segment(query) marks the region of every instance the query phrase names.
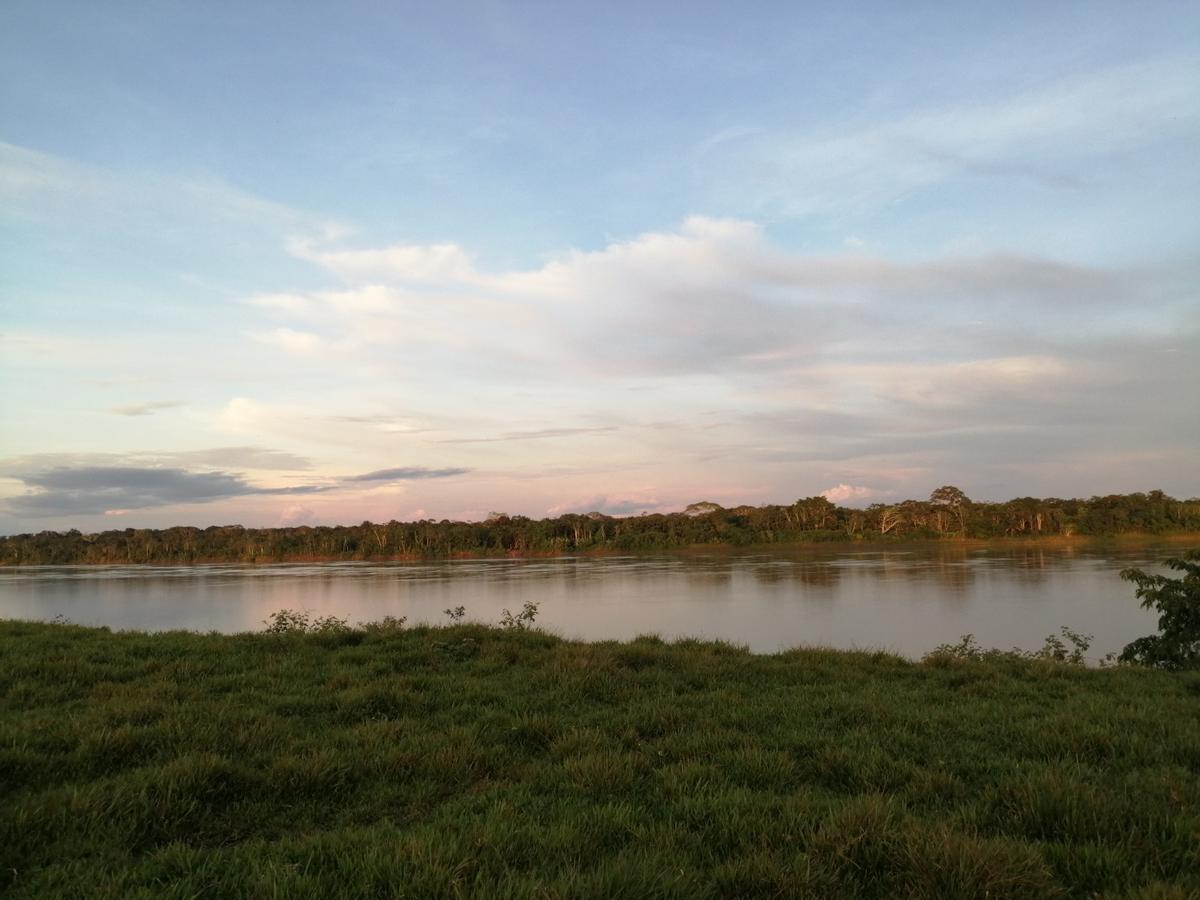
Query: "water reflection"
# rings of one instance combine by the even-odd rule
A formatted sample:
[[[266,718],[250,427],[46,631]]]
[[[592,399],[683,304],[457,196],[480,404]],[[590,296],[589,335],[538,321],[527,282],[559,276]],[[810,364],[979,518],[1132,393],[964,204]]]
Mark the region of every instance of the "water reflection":
[[[928,548],[846,551],[813,549],[747,554],[730,552],[673,556],[451,561],[384,565],[353,563],[314,565],[159,567],[52,567],[0,569],[0,616],[44,620],[60,614],[75,622],[125,628],[238,631],[259,629],[268,614],[285,607],[367,621],[387,615],[408,616],[411,622],[438,622],[447,607],[466,606],[470,618],[495,622],[504,608],[516,610],[528,599],[541,605],[539,623],[570,637],[625,639],[646,632],[727,639],[765,652],[802,644],[888,648],[912,656],[971,631],[986,645],[1033,647],[1062,624],[1097,634],[1092,654],[1099,656],[1154,628],[1154,615],[1138,607],[1131,590],[1116,574],[1127,565],[1149,566],[1176,551],[1168,545],[1107,552],[1066,547],[984,550],[946,543]]]
[[[780,588],[806,589],[819,594],[831,594],[842,575],[838,568],[827,563],[819,562],[804,563],[787,561],[775,561],[754,567],[750,570],[756,582],[763,586],[774,586]]]

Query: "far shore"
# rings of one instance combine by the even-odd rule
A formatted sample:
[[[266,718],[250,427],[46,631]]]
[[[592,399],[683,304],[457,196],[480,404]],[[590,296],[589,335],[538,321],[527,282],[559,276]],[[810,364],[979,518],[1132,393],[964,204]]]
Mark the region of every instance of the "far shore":
[[[77,565],[97,568],[137,565],[171,567],[194,565],[258,565],[348,563],[401,563],[484,560],[522,560],[676,555],[719,554],[734,556],[750,553],[786,552],[895,551],[953,548],[968,551],[996,549],[1060,549],[1110,546],[1131,547],[1168,544],[1175,545],[1200,544],[1200,532],[1189,531],[1158,534],[1136,532],[1107,535],[1059,535],[976,538],[949,535],[941,537],[892,539],[881,537],[743,544],[701,543],[669,547],[630,550],[595,548],[565,552],[542,551],[494,553],[463,551],[445,555],[402,554],[368,555],[350,558],[336,555],[300,555],[247,560],[230,558],[198,558],[185,563],[169,561],[138,563],[121,562],[30,565],[0,561],[0,568],[26,568]]]

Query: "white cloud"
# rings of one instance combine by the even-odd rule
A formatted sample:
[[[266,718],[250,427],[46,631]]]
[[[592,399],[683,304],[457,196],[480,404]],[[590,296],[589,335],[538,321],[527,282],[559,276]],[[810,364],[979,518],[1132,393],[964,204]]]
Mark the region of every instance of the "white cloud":
[[[401,291],[382,285],[368,284],[350,290],[321,292],[314,295],[315,299],[326,306],[332,312],[341,316],[380,314],[402,314],[404,310],[404,297]]]
[[[311,461],[294,453],[256,446],[224,446],[181,451],[165,450],[130,450],[122,452],[50,453],[34,453],[0,459],[0,470],[17,477],[33,472],[54,469],[68,469],[134,466],[145,468],[179,468],[206,470],[240,470],[281,471],[310,469]]]
[[[869,487],[841,483],[821,492],[821,496],[836,504],[843,505],[856,505],[872,501],[891,492],[885,492]]]
[[[960,173],[1028,179],[1059,187],[1073,185],[1073,161],[1119,152],[1182,134],[1194,134],[1200,119],[1200,79],[1194,77],[1200,62],[1190,56],[1117,66],[1018,90],[1008,97],[977,100],[971,104],[922,109],[894,119],[863,126],[849,124],[819,132],[766,131],[707,147],[694,161],[703,177],[710,177],[716,192],[735,194],[738,208],[754,207],[792,216],[861,212],[883,207],[914,191]]]
[[[284,507],[279,516],[278,524],[283,527],[293,527],[301,525],[311,525],[316,522],[317,516],[314,510],[310,507],[298,504],[292,504]]]
[[[651,513],[668,511],[673,507],[678,509],[678,504],[664,504],[654,491],[635,491],[623,494],[595,495],[554,505],[546,509],[546,515],[555,517],[568,513],[580,513],[597,512],[612,516],[626,516],[647,512]]]
[[[152,171],[124,173],[0,141],[0,213],[40,221],[63,219],[77,225],[89,222],[106,228],[127,227],[160,233],[170,227],[178,230],[200,224],[207,228],[251,228],[281,234],[293,232],[316,234],[328,239],[346,234],[347,228],[340,223],[260,197],[213,178],[199,178]]]
[[[366,454],[369,459],[381,458],[380,468],[401,448],[409,450],[413,436],[429,434],[435,438],[444,433],[448,421],[421,413],[399,414],[389,411],[362,411],[362,406],[350,406],[339,392],[332,403],[327,398],[319,396],[310,397],[307,403],[270,403],[247,397],[234,397],[212,413],[209,420],[211,429],[224,434],[246,436],[259,441],[270,435],[279,441],[312,446],[349,448]],[[422,457],[415,463],[441,466],[447,455],[446,448],[421,448]]]
[[[304,332],[285,327],[280,327],[267,332],[251,332],[252,337],[261,342],[278,346],[290,352],[304,354],[315,352],[324,348],[325,342],[320,336],[309,332]]]
[[[449,243],[433,245],[394,245],[376,249],[354,250],[319,250],[312,241],[294,240],[288,244],[289,251],[298,258],[315,263],[347,279],[381,277],[404,281],[472,281],[475,276],[474,266],[463,248],[456,244]]]
[[[77,190],[83,186],[78,178],[73,178],[62,161],[56,157],[0,141],[0,196],[10,199],[32,193],[61,192]]]
[[[266,309],[301,316],[309,314],[312,309],[312,301],[305,297],[300,295],[284,293],[257,294],[249,298],[249,302],[254,305]]]
[[[1032,365],[1029,354],[996,353],[983,326],[1017,316],[1057,326],[1079,319],[1088,331],[1103,330],[1112,314],[1139,300],[1146,325],[1165,322],[1182,288],[1153,273],[1103,270],[1014,255],[938,259],[907,264],[865,255],[813,256],[785,252],[769,244],[758,225],[744,221],[691,217],[675,232],[646,233],[593,251],[570,251],[533,270],[481,273],[469,266],[430,264],[442,280],[435,290],[413,283],[405,266],[394,268],[391,281],[364,281],[342,290],[254,297],[255,305],[306,324],[302,331],[287,325],[258,337],[298,350],[311,350],[321,342],[347,350],[357,364],[389,357],[386,366],[450,370],[464,366],[482,377],[553,371],[615,376],[674,375],[773,369],[859,348],[864,356],[904,344],[912,354],[929,353],[965,364],[974,356],[1025,360],[961,370],[958,375],[969,382],[1013,380],[1005,365]],[[352,258],[417,260],[420,265],[440,258],[446,247],[345,251]],[[1043,363],[1036,376],[1055,375]],[[455,249],[450,261],[466,258]]]
[[[963,407],[987,402],[1002,394],[1021,393],[1033,389],[1052,386],[1058,387],[1068,380],[1076,380],[1081,373],[1075,371],[1063,361],[1052,357],[1005,357],[949,363],[939,365],[905,364],[832,368],[856,383],[867,385],[881,398],[924,408],[946,408]]]
[[[181,401],[168,401],[151,401],[122,405],[110,408],[110,412],[119,415],[132,417],[149,415],[159,411],[180,407],[185,404]]]
[[[1115,404],[1137,382],[1152,399],[1123,413],[1132,419],[1154,419],[1174,401],[1179,377],[1155,394],[1135,357],[1102,346],[1179,346],[1193,302],[1191,270],[1108,270],[1017,256],[933,259],[909,264],[862,254],[818,257],[782,251],[753,222],[693,217],[676,231],[644,234],[591,251],[569,251],[532,270],[468,274],[428,289],[408,281],[370,281],[258,305],[282,320],[279,327],[313,336],[341,353],[306,357],[336,380],[352,366],[397,397],[420,398],[441,410],[437,422],[410,409],[348,418],[343,425],[313,410],[259,410],[250,422],[236,400],[223,417],[245,433],[267,433],[380,450],[389,439],[410,439],[421,449],[414,462],[438,468],[438,451],[453,445],[457,464],[490,471],[530,472],[560,463],[566,438],[609,470],[635,471],[668,485],[649,459],[677,459],[691,477],[750,459],[777,473],[820,463],[844,485],[917,485],[956,447],[974,457],[1028,454],[1033,446],[1065,446],[1085,438],[1087,423],[1112,417],[1099,408]],[[307,349],[313,342],[275,333],[276,341]],[[665,489],[650,499],[696,499]],[[870,469],[912,473],[893,482]],[[641,499],[602,495],[613,504]],[[857,475],[846,464],[870,461]],[[821,486],[795,483],[805,495]]]
[[[778,248],[754,222],[696,217],[672,231],[647,233],[590,251],[568,251],[529,271],[483,272],[444,267],[438,284],[417,283],[401,270],[364,275],[334,289],[256,294],[248,299],[252,339],[286,351],[269,355],[275,382],[304,387],[234,398],[217,410],[194,406],[196,425],[253,444],[264,442],[322,460],[311,483],[325,485],[334,474],[392,469],[471,470],[461,478],[415,482],[405,504],[434,512],[492,504],[515,511],[677,509],[700,497],[732,505],[808,496],[829,484],[849,502],[868,502],[862,491],[928,493],[928,479],[968,483],[952,474],[1029,458],[1046,465],[1088,442],[1111,441],[1102,425],[1119,415],[1133,434],[1157,434],[1164,447],[1185,446],[1196,430],[1177,416],[1197,355],[1161,352],[1194,344],[1194,271],[1108,270],[1015,256],[933,259],[912,264],[860,254],[815,257]],[[331,503],[385,503],[341,482],[311,504],[324,518]],[[92,353],[87,342],[42,344],[22,343],[29,360]],[[623,484],[653,487],[612,493],[614,472]]]

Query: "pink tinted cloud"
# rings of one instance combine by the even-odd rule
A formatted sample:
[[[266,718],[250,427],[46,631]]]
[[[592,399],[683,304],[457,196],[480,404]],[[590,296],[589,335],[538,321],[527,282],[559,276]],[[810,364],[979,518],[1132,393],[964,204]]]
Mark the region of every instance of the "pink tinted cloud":
[[[285,527],[292,527],[302,525],[310,525],[315,523],[317,518],[315,511],[311,508],[303,505],[293,504],[284,508],[279,517],[279,525]]]
[[[859,486],[841,483],[821,492],[821,496],[836,504],[855,504],[864,503],[893,492],[879,490],[865,486]]]

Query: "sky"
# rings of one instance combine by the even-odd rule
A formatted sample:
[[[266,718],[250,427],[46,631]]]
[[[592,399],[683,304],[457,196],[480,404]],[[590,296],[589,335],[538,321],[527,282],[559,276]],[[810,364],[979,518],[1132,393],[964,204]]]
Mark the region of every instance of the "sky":
[[[7,1],[0,17],[0,533],[238,523],[263,526],[598,511],[619,515],[680,509],[691,502],[786,503],[819,493],[846,505],[896,502],[953,483],[978,500],[1159,490],[1200,496],[1200,13],[1194,3],[303,3]]]

